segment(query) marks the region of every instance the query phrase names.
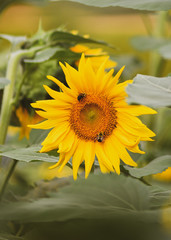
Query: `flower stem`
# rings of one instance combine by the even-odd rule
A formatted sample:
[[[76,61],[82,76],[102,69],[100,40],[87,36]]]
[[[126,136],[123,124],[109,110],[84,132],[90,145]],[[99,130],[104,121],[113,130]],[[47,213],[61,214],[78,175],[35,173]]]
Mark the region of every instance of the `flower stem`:
[[[151,52],[150,59],[150,75],[158,77],[162,76],[162,71],[164,67],[165,63],[165,61],[157,51],[158,50],[155,50]],[[157,13],[156,25],[153,31],[153,36],[156,37],[161,38],[166,36],[166,23],[168,12],[166,11],[161,11]],[[153,129],[155,132],[156,128],[156,117],[154,120],[153,116],[149,116],[148,123],[149,121],[149,124],[153,125]],[[153,153],[154,143],[150,142],[147,142],[146,147],[147,151]]]
[[[37,47],[38,48],[34,48],[27,50],[19,50],[15,52],[12,52],[10,56],[7,68],[6,77],[9,81],[10,79],[10,84],[5,87],[2,100],[1,114],[0,119],[0,144],[4,144],[6,139],[7,131],[11,116],[12,111],[14,94],[15,80],[16,74],[20,60],[25,57],[32,57],[39,48]],[[5,178],[1,188],[0,191],[0,198],[1,200],[9,180],[14,170],[17,163],[17,160],[12,160],[11,166],[10,167]]]
[[[17,160],[13,160],[13,161],[5,178],[4,181],[1,186],[2,186],[0,190],[0,201],[2,198],[4,193],[9,180],[13,172],[18,161]]]
[[[5,87],[2,100],[1,114],[0,119],[0,144],[4,144],[6,137],[8,127],[10,120],[12,110],[13,102],[14,89],[15,83],[15,79],[18,66],[19,62],[20,62],[21,58],[26,57],[31,57],[33,56],[35,52],[35,47],[34,49],[28,50],[19,50],[10,54],[12,55],[10,56],[7,68],[6,77],[9,81],[10,79],[10,84]]]
[[[157,51],[152,51],[151,55],[150,64],[151,66],[150,71],[150,75],[155,76],[161,76],[161,72],[163,68],[164,64],[164,60]],[[155,30],[154,28],[153,36],[158,37],[165,37],[165,27],[167,16],[168,13],[165,11],[162,11],[158,12],[157,20]]]

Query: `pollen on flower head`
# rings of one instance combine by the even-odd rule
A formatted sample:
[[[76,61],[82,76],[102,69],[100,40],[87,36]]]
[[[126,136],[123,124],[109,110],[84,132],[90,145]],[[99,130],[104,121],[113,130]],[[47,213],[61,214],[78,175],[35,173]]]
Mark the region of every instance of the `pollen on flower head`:
[[[99,133],[103,133],[103,136],[104,140],[110,135],[111,135],[113,131],[117,124],[117,116],[115,108],[113,107],[113,103],[110,101],[104,96],[98,96],[94,94],[86,94],[84,98],[80,101],[78,101],[72,105],[72,107],[70,115],[70,120],[71,127],[79,138],[86,141],[97,141],[97,137]]]

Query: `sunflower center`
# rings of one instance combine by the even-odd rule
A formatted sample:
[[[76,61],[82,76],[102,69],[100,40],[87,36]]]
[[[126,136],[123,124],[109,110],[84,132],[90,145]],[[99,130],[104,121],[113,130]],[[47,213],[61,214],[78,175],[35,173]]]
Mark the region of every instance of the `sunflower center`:
[[[112,103],[105,97],[98,96],[91,94],[86,94],[79,102],[79,100],[74,104],[73,105],[70,116],[70,121],[71,127],[74,131],[75,133],[78,137],[87,141],[101,141],[108,137],[112,132],[115,127],[116,127],[117,121],[116,111]],[[99,133],[101,138],[102,139],[97,139],[99,138]]]
[[[80,114],[80,119],[83,124],[87,124],[90,128],[93,128],[96,123],[97,125],[97,123],[100,119],[101,113],[102,111],[97,104],[91,103],[89,104],[85,104],[85,106],[81,109]]]

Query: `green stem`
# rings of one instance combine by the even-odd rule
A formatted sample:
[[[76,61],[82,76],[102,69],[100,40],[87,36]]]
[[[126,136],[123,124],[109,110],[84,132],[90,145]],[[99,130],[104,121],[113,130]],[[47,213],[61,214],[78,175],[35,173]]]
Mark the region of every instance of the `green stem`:
[[[17,160],[13,160],[13,161],[5,178],[3,184],[2,182],[2,186],[0,190],[0,201],[2,198],[4,193],[9,180],[13,172],[18,161]]]
[[[150,75],[159,77],[162,76],[162,71],[164,67],[165,61],[156,50],[155,50],[151,52],[150,59],[150,71],[149,73]],[[168,12],[164,11],[160,11],[157,16],[155,30],[154,28],[153,35],[154,37],[158,37],[158,38],[167,36],[166,35],[166,23]],[[146,151],[148,151],[150,153],[154,152],[154,142],[147,142],[146,145]],[[153,129],[155,132],[156,128],[156,117],[155,120],[153,116],[149,116],[148,122],[153,124],[150,125],[153,125]]]
[[[36,47],[38,48],[34,48],[27,50],[19,50],[15,52],[11,53],[7,67],[6,78],[10,80],[10,84],[5,87],[2,100],[2,104],[0,120],[0,144],[4,144],[6,138],[8,126],[10,121],[12,110],[14,93],[15,79],[18,66],[19,63],[22,58],[26,57],[30,57],[34,56],[35,52],[41,47]],[[17,160],[13,160],[13,161],[8,171],[1,188],[0,191],[0,199],[1,199],[3,195],[9,180],[14,170],[17,163]],[[15,94],[18,95],[18,93]]]
[[[148,34],[149,35],[151,36],[152,34],[152,24],[150,18],[148,14],[141,14],[141,17],[145,27]]]
[[[161,76],[161,72],[163,68],[164,64],[164,60],[163,59],[157,51],[153,51],[151,54],[150,61],[150,75],[155,76]],[[153,36],[156,37],[164,37],[165,35],[166,30],[165,27],[167,16],[168,13],[165,11],[160,11],[162,12],[158,12],[158,14],[156,22],[156,28],[154,29]]]
[[[11,56],[10,56],[7,68],[6,77],[9,81],[10,79],[10,84],[5,87],[2,100],[2,104],[0,120],[0,144],[4,144],[6,137],[8,127],[10,120],[12,110],[13,102],[14,89],[15,83],[15,79],[18,66],[19,62],[20,62],[21,58],[26,57],[32,57],[37,49],[39,48],[33,48],[35,49],[27,50],[21,50],[11,53]]]
[[[19,101],[20,93],[21,93],[21,89],[24,83],[27,73],[26,71],[24,74],[24,75],[18,85],[18,88],[15,96],[12,103],[14,107],[15,106],[16,107]]]

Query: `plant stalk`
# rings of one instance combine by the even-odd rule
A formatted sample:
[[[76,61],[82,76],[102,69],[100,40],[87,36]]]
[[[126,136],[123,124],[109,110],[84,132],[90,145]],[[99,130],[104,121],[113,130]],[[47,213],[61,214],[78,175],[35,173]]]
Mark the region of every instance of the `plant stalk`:
[[[0,119],[0,144],[4,144],[5,143],[8,127],[10,121],[14,100],[13,102],[15,82],[16,74],[20,60],[25,57],[30,57],[34,56],[36,50],[40,49],[37,47],[38,48],[34,48],[27,50],[20,50],[11,53],[8,64],[6,73],[6,77],[9,81],[10,79],[10,84],[5,87],[2,100],[1,114]],[[3,182],[1,186],[0,193],[0,198],[1,200],[4,193],[9,180],[13,172],[18,161],[13,159],[11,165]],[[18,95],[18,93],[15,94]]]
[[[5,87],[2,100],[2,104],[0,120],[0,144],[4,144],[6,137],[8,127],[10,120],[12,110],[13,102],[14,89],[15,83],[15,79],[18,66],[19,62],[20,62],[21,58],[26,57],[31,57],[35,53],[35,49],[31,49],[33,50],[21,50],[11,53],[8,64],[6,73],[6,77],[9,81],[10,79],[10,84]]]
[[[17,160],[13,160],[6,176],[1,186],[0,193],[0,202],[2,198],[4,193],[9,180],[15,168],[18,161]]]
[[[155,50],[151,53],[150,60],[150,75],[155,76],[161,76],[161,72],[163,68],[164,64],[164,60],[156,50]],[[165,37],[166,33],[166,24],[167,14],[169,14],[165,11],[159,11],[158,14],[156,22],[156,26],[153,32],[153,36],[156,37]]]

